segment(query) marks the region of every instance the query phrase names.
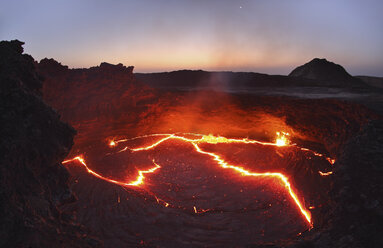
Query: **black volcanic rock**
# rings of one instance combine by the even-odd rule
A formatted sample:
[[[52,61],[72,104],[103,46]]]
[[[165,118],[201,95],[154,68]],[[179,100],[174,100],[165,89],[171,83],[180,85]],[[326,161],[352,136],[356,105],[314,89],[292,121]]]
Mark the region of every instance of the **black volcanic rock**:
[[[67,185],[69,175],[66,169],[62,166],[61,162],[67,155],[73,143],[74,129],[60,121],[58,114],[42,101],[40,90],[42,84],[39,76],[35,70],[35,62],[31,56],[23,54],[22,42],[16,40],[11,42],[4,41],[0,42],[0,138],[0,203],[0,247],[84,247],[97,246],[98,242],[87,238],[85,233],[80,226],[74,224],[62,216],[57,206],[74,199]]]
[[[139,96],[139,91],[143,88],[134,83],[133,73],[133,66],[127,67],[121,64],[115,65],[103,62],[98,66],[87,69],[69,69],[52,59],[42,59],[38,65],[39,72],[46,79],[43,86],[44,100],[56,109],[62,116],[65,121],[74,124],[79,121],[98,118],[101,116],[113,116],[117,109],[131,106],[136,104],[135,100],[123,94],[129,92],[133,95]]]
[[[319,248],[336,247],[344,247],[357,248],[361,247],[378,248],[383,247],[383,227],[381,223],[383,222],[383,207],[382,202],[383,188],[381,180],[383,176],[383,160],[380,154],[383,148],[383,124],[382,120],[373,120],[364,126],[362,130],[345,144],[343,151],[334,169],[332,188],[330,194],[333,199],[333,203],[330,203],[331,211],[322,213],[322,218],[327,219],[327,224],[323,227],[314,235],[308,234],[306,238],[288,246],[284,245],[283,247],[296,248],[315,247]]]
[[[102,133],[107,131],[107,129],[115,130],[116,126],[110,125],[110,120],[121,120],[122,123],[135,123],[141,118],[140,113],[147,108],[147,103],[153,101],[153,90],[143,84],[136,81],[133,75],[133,66],[125,66],[122,64],[115,65],[104,62],[97,66],[85,69],[69,69],[52,59],[43,59],[36,65],[39,72],[45,79],[43,87],[43,95],[44,101],[57,110],[63,120],[72,125],[78,132],[75,144],[84,137],[102,137]]]
[[[6,75],[11,78],[19,82],[13,82],[16,84],[20,87],[26,90],[33,91],[34,93],[38,93],[42,86],[40,78],[34,69],[34,61],[32,57],[27,54],[23,54],[23,48],[22,46],[24,43],[17,40],[14,40],[9,42],[5,41],[0,41],[1,52],[1,56],[0,73],[2,76]],[[1,89],[6,90],[9,85],[2,81]],[[16,85],[11,86],[17,87]]]
[[[288,76],[293,77],[303,78],[321,81],[325,84],[330,86],[345,87],[365,87],[365,84],[361,80],[354,77],[349,74],[342,66],[326,60],[327,59],[322,59],[316,58],[303,65],[298,67],[292,71]]]
[[[363,129],[345,145],[342,156],[339,159],[339,165],[334,171],[337,175],[334,180],[334,188],[333,193],[338,204],[331,217],[333,225],[331,231],[331,235],[334,241],[334,247],[383,247],[383,227],[381,223],[383,222],[383,186],[382,182],[383,172],[383,157],[379,155],[383,149],[383,120],[374,120],[365,125]]]
[[[53,59],[51,59],[45,58],[41,60],[39,64],[39,69],[45,71],[46,74],[50,76],[57,76],[58,74],[61,75],[67,71],[68,70],[68,66],[65,66]]]

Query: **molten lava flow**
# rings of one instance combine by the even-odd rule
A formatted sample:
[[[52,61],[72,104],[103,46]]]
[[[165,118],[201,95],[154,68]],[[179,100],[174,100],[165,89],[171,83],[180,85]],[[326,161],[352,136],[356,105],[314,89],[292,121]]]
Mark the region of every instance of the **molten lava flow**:
[[[277,132],[278,137],[275,144],[271,143],[257,141],[245,139],[230,139],[223,137],[219,137],[211,135],[204,135],[199,139],[190,139],[180,136],[174,135],[170,135],[150,145],[136,148],[131,148],[132,151],[139,151],[152,149],[154,148],[163,142],[170,139],[179,139],[188,142],[192,143],[195,148],[197,152],[207,155],[211,157],[223,168],[229,168],[234,170],[238,172],[244,176],[251,176],[272,177],[277,178],[282,181],[284,185],[287,189],[289,193],[292,198],[307,221],[307,222],[311,224],[311,215],[309,211],[304,208],[302,203],[299,200],[296,194],[293,190],[290,183],[288,182],[288,178],[282,174],[273,172],[259,173],[251,172],[239,166],[230,165],[226,162],[218,155],[214,153],[203,151],[198,145],[198,143],[208,143],[212,144],[225,143],[256,143],[266,145],[286,146],[289,143],[286,136],[289,133],[281,133]],[[197,213],[195,206],[193,210]]]
[[[319,174],[322,176],[327,176],[333,174],[333,172],[332,171],[326,172],[319,171]]]
[[[201,150],[199,146],[197,144],[193,143],[194,146],[196,150],[200,153],[210,156],[223,168],[227,168],[232,169],[238,172],[243,176],[268,177],[273,177],[277,178],[283,182],[293,200],[299,208],[299,209],[304,216],[306,218],[307,222],[311,224],[311,213],[303,207],[302,203],[299,200],[296,194],[292,189],[287,177],[280,173],[269,172],[261,173],[251,172],[243,168],[243,167],[231,165],[226,162],[218,155],[214,153],[208,152]]]
[[[192,144],[196,152],[209,156],[222,168],[226,169],[230,169],[238,173],[242,176],[263,177],[269,177],[277,179],[282,182],[287,191],[304,218],[312,226],[311,214],[310,211],[306,209],[293,189],[288,179],[288,177],[278,172],[264,172],[262,173],[249,171],[238,165],[232,165],[227,162],[219,155],[215,153],[202,150],[199,145],[204,143],[209,144],[232,143],[251,144],[257,144],[280,147],[283,146],[295,146],[295,144],[290,144],[290,143],[287,137],[290,134],[283,132],[277,132],[277,138],[275,143],[258,141],[245,138],[243,139],[236,139],[210,135],[192,134],[158,134],[146,135],[129,139],[111,140],[108,145],[112,148],[116,147],[118,144],[141,138],[157,136],[164,136],[164,137],[146,146],[132,148],[127,146],[117,151],[117,153],[129,150],[135,152],[144,151],[154,149],[162,143],[172,139],[178,140]],[[136,180],[129,182],[122,182],[107,178],[95,172],[88,167],[83,157],[81,155],[63,162],[65,164],[74,161],[80,162],[86,169],[89,173],[103,180],[126,187],[135,186],[141,186],[144,184],[145,174],[153,173],[161,167],[153,160],[154,167],[147,170],[139,170]],[[306,148],[298,148],[302,150],[310,152],[316,156],[324,157],[324,155],[317,153]],[[158,203],[162,203],[166,208],[170,204],[154,196]],[[196,206],[193,206],[194,213],[202,213],[209,210],[197,210]],[[319,171],[320,175],[324,176],[332,174],[332,172],[323,173]],[[330,158],[325,158],[332,164],[336,161]],[[195,138],[187,138],[181,135],[195,136]]]
[[[147,170],[141,171],[140,169],[138,172],[139,175],[136,180],[129,183],[127,184],[130,186],[138,186],[142,184],[143,184],[144,180],[144,174],[152,173],[158,169],[162,167],[157,164],[156,164],[154,160],[153,161],[153,162],[155,165],[156,166]]]
[[[335,162],[335,159],[331,159],[333,158],[326,157],[322,154],[318,153],[307,148],[304,148],[300,147],[300,150],[304,151],[308,151],[312,153],[314,155],[320,157],[325,157],[325,158],[332,166]]]
[[[280,132],[275,133],[277,134],[277,138],[275,144],[278,146],[284,146],[288,144],[289,142],[286,136],[290,135],[288,134],[290,133]]]
[[[198,212],[195,206],[193,208],[195,213],[199,213]]]
[[[165,137],[152,144],[148,146],[133,148],[125,147],[118,152],[122,152],[127,150],[136,151],[149,150],[170,139],[176,139],[192,143],[207,143],[211,144],[230,143],[255,144],[267,145],[272,146],[287,146],[290,144],[285,136],[290,134],[282,132],[282,136],[278,131],[277,133],[278,137],[275,143],[269,142],[263,142],[249,139],[245,138],[241,139],[228,138],[220,136],[208,135],[189,133],[184,133],[184,135],[201,136],[200,138],[192,139],[186,138],[182,136],[175,134],[158,134],[146,135],[137,137],[130,139],[113,140],[109,144],[112,148],[116,144],[121,143],[139,138],[143,138],[155,136],[165,136]]]
[[[151,173],[155,172],[157,169],[162,168],[153,160],[155,167],[151,168],[150,169],[141,171],[140,169],[138,172],[138,176],[136,180],[129,182],[122,182],[107,178],[95,172],[88,167],[82,155],[75,157],[71,159],[66,160],[62,162],[64,164],[72,162],[77,160],[79,162],[85,167],[88,172],[89,173],[103,180],[116,184],[123,186],[138,186],[144,183],[144,174]]]
[[[174,135],[170,135],[164,138],[149,146],[145,147],[143,147],[132,149],[130,150],[135,151],[148,150],[153,148],[160,144],[161,143],[173,137],[174,137]]]

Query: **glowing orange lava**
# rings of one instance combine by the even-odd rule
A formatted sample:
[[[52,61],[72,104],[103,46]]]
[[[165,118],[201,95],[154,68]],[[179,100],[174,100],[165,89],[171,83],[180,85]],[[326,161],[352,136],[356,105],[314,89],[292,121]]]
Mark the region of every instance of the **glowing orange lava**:
[[[107,178],[97,173],[89,168],[86,163],[84,158],[80,155],[75,157],[71,159],[66,160],[62,162],[64,164],[76,161],[80,162],[86,169],[89,173],[103,180],[116,184],[123,186],[138,186],[144,183],[144,178],[145,178],[144,174],[151,173],[152,173],[161,167],[153,160],[153,164],[156,166],[150,169],[141,171],[140,169],[138,172],[138,176],[135,181],[127,182],[122,182]]]
[[[289,139],[288,141],[287,137],[289,134],[290,133],[280,132],[276,132],[277,136],[276,143],[275,141],[276,146],[284,146],[288,144],[289,143]]]
[[[132,148],[126,146],[118,151],[116,152],[123,152],[129,150],[133,152],[143,151],[153,149],[162,143],[168,140],[174,139],[189,143],[193,145],[196,152],[209,156],[222,168],[226,169],[230,169],[238,173],[242,176],[263,177],[271,177],[280,180],[295,203],[305,220],[312,226],[312,221],[310,212],[299,199],[298,195],[293,189],[288,179],[288,177],[278,172],[264,172],[262,173],[249,171],[238,165],[232,165],[227,162],[219,155],[215,153],[202,150],[199,144],[204,143],[212,144],[227,143],[258,144],[280,147],[283,146],[295,146],[295,144],[290,144],[290,143],[287,137],[290,134],[283,132],[277,132],[277,138],[275,143],[252,140],[246,138],[242,139],[236,139],[210,135],[192,134],[184,134],[182,135],[196,136],[196,138],[187,138],[178,134],[155,134],[142,136],[129,139],[113,140],[109,142],[109,147],[114,147],[121,143],[140,138],[158,136],[164,136],[164,137],[151,144],[145,146]],[[122,182],[107,178],[95,172],[88,167],[82,155],[63,161],[64,164],[74,161],[80,162],[86,169],[89,173],[103,180],[126,187],[133,186],[140,186],[144,184],[145,174],[153,173],[161,167],[153,160],[154,167],[144,171],[139,170],[136,180],[129,182]],[[298,148],[302,150],[311,152],[316,156],[324,157],[324,155],[317,153],[306,148]],[[170,204],[156,197],[158,203],[162,203],[166,208]],[[194,213],[206,212],[207,210],[198,211],[195,205],[193,208]],[[332,174],[332,172],[323,173],[322,171],[318,173],[323,176]],[[330,158],[325,158],[332,164],[336,161]]]
[[[333,174],[333,172],[332,171],[326,172],[319,171],[319,174],[322,176],[327,176]]]
[[[219,155],[201,150],[199,146],[198,145],[194,143],[193,145],[199,153],[205,154],[210,156],[223,168],[227,168],[232,169],[238,172],[243,176],[268,177],[273,177],[277,178],[283,182],[293,200],[294,200],[299,209],[304,216],[306,218],[307,222],[311,224],[311,213],[303,207],[302,203],[299,200],[296,194],[292,189],[287,177],[280,173],[269,172],[261,173],[251,172],[243,168],[243,167],[231,165],[224,161]]]

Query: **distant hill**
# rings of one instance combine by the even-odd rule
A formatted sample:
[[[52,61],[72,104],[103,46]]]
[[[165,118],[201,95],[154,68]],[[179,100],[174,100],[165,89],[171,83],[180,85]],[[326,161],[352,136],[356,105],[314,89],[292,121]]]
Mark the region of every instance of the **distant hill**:
[[[272,75],[250,72],[211,72],[199,70],[184,70],[168,72],[154,73],[134,73],[137,80],[156,88],[194,88],[198,87],[219,88],[223,87],[231,89],[243,89],[257,87],[319,87],[342,88],[364,88],[369,86],[360,79],[354,77],[347,73],[345,69],[341,66],[323,59],[313,59],[313,60],[293,70],[288,76],[276,75]]]
[[[211,72],[199,70],[191,71],[193,70],[182,70],[180,71],[153,73],[136,73],[134,74],[137,80],[156,88],[171,88],[194,87],[203,87],[218,88],[222,87],[239,89],[237,88],[268,87],[320,87],[324,86],[329,87],[335,87],[339,86],[332,83],[323,82],[316,80],[304,78],[300,78],[278,75],[271,75],[249,72]]]
[[[357,78],[361,80],[365,83],[369,85],[370,86],[379,88],[383,88],[383,77],[379,77],[363,76],[354,76]]]
[[[315,80],[325,83],[327,85],[329,84],[334,86],[343,87],[363,87],[367,85],[360,79],[351,76],[342,66],[329,61],[325,59],[314,58],[314,59],[307,63],[294,69],[289,75],[291,77],[303,78]]]

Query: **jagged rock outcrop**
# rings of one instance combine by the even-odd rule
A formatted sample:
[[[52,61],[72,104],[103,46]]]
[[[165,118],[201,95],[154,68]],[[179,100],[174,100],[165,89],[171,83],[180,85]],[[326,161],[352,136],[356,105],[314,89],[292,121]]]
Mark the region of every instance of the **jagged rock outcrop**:
[[[139,113],[144,112],[146,107],[146,103],[152,101],[154,95],[152,90],[148,87],[135,81],[133,74],[133,66],[125,66],[121,64],[114,65],[107,63],[102,63],[98,66],[87,69],[69,69],[52,59],[42,59],[38,65],[38,71],[45,79],[43,87],[44,100],[58,111],[63,120],[71,124],[78,132],[77,141],[86,136],[88,138],[96,135],[102,137],[101,132],[109,128],[115,130],[115,126],[110,125],[110,120],[121,120],[121,123],[136,123],[140,118]]]
[[[115,65],[106,63],[102,63],[98,66],[87,69],[69,69],[52,59],[42,59],[38,65],[39,72],[44,76],[45,80],[43,88],[44,96],[44,100],[56,109],[62,116],[64,120],[74,124],[79,121],[89,120],[106,116],[111,117],[118,111],[127,106],[135,106],[139,100],[134,97],[139,95],[142,88],[135,85],[132,72],[133,66],[126,67],[121,64]]]
[[[97,246],[98,242],[89,238],[80,226],[74,224],[67,218],[71,216],[62,216],[57,206],[73,199],[67,184],[69,174],[61,163],[68,153],[73,143],[74,129],[60,121],[58,114],[42,101],[40,91],[42,84],[40,77],[35,71],[33,58],[29,55],[23,54],[22,41],[0,41],[0,138],[0,171],[0,247],[86,247]]]
[[[325,59],[314,58],[314,59],[307,63],[294,69],[289,75],[290,77],[294,77],[310,79],[320,81],[326,86],[343,87],[364,87],[366,86],[361,80],[350,75],[342,66],[329,61]]]

